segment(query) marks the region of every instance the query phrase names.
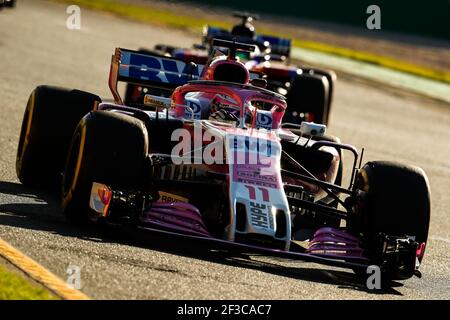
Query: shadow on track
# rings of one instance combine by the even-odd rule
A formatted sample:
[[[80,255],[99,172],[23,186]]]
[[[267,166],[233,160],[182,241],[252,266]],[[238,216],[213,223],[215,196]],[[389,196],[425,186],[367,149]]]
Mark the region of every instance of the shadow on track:
[[[27,187],[19,183],[0,181],[0,195],[7,195],[8,203],[3,200],[5,197],[0,198],[0,225],[5,225],[32,230],[45,231],[58,234],[63,236],[80,238],[88,240],[99,241],[99,237],[104,233],[101,229],[88,225],[83,227],[69,224],[64,217],[60,203],[59,197],[54,191],[42,190]],[[105,237],[101,242],[108,242],[108,237]]]
[[[137,232],[108,227],[101,227],[89,225],[85,226],[70,225],[64,218],[58,196],[49,191],[32,189],[18,183],[8,182],[0,182],[0,194],[8,195],[9,203],[0,203],[0,225],[4,225],[21,228],[55,233],[67,237],[73,237],[95,242],[116,243],[134,246],[191,258],[199,259],[219,264],[250,269],[290,278],[338,286],[338,288],[355,290],[375,294],[385,294],[400,295],[402,294],[393,288],[403,285],[397,282],[391,282],[383,290],[370,290],[366,288],[365,280],[357,277],[352,272],[321,268],[320,269],[312,268],[310,263],[299,262],[296,267],[282,265],[286,260],[276,258],[264,259],[264,256],[244,254],[236,251],[224,250],[199,241],[182,237],[171,237],[161,234],[146,232]]]

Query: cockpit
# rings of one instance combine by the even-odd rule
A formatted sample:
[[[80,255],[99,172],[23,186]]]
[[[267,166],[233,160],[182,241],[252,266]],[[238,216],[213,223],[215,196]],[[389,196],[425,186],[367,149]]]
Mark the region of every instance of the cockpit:
[[[242,128],[255,128],[271,130],[279,128],[286,108],[286,102],[284,97],[270,91],[250,85],[227,82],[205,80],[193,81],[186,85],[178,88],[173,92],[172,101],[175,111],[175,116],[187,119],[206,119]]]

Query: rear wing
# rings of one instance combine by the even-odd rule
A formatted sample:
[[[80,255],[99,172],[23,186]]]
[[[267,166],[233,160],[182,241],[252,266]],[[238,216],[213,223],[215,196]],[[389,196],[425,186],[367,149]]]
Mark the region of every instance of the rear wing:
[[[257,41],[264,42],[269,42],[271,47],[271,53],[289,58],[291,49],[291,39],[281,38],[265,35],[258,35],[256,38]]]
[[[117,86],[118,82],[125,82],[131,84],[154,88],[169,90],[173,91],[177,87],[185,84],[191,80],[198,80],[205,66],[201,65],[189,64],[174,58],[144,53],[120,48],[116,48],[114,55],[112,57],[109,80],[109,86],[116,103],[123,104],[123,100],[118,92]]]
[[[266,42],[269,42],[271,49],[272,54],[283,56],[289,58],[291,49],[291,39],[274,37],[275,36],[263,35],[257,35],[255,39],[235,37],[228,31],[224,29],[213,27],[208,25],[204,27],[203,36],[203,44],[205,45],[211,43],[212,39],[236,40],[240,42],[255,44],[259,43],[262,44]]]
[[[203,36],[203,45],[209,46],[213,47],[213,40],[223,40],[227,41],[238,42],[250,45],[259,47],[260,50],[263,50],[265,48],[264,43],[257,39],[253,39],[245,36],[237,36],[233,35],[228,31],[224,29],[212,27],[208,25],[204,27]]]

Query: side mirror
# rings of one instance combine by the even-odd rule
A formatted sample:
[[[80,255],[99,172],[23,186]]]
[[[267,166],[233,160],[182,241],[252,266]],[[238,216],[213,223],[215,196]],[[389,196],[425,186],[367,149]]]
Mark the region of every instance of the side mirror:
[[[326,125],[313,123],[314,122],[307,122],[303,121],[300,126],[300,131],[304,134],[312,136],[322,136],[325,134],[326,130]]]
[[[256,78],[257,79],[252,79],[250,83],[252,83],[250,84],[256,87],[263,88],[265,89],[267,86],[267,81],[266,79]]]

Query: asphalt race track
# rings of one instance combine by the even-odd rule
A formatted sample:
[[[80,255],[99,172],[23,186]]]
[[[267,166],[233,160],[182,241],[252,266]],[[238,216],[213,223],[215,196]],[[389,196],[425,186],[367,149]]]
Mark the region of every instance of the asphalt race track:
[[[136,239],[125,234],[89,228],[83,229],[69,225],[61,215],[58,196],[41,190],[26,189],[17,181],[15,170],[15,159],[18,139],[24,108],[30,92],[39,84],[51,84],[90,91],[110,98],[107,82],[110,61],[114,48],[119,46],[134,49],[159,43],[190,46],[196,39],[190,34],[138,24],[111,16],[87,11],[82,11],[82,29],[70,31],[66,27],[66,6],[40,1],[29,0],[19,2],[17,9],[0,11],[0,237],[16,247],[65,280],[69,264],[81,267],[82,291],[93,298],[104,299],[293,299],[450,299],[450,106],[437,104],[420,98],[355,81],[340,79],[337,86],[329,133],[339,136],[343,142],[366,148],[364,160],[377,159],[395,160],[422,166],[429,176],[432,192],[432,213],[430,239],[422,268],[423,278],[394,283],[392,287],[381,292],[368,292],[363,283],[354,280],[353,274],[349,271],[300,262],[256,257],[251,261],[247,257],[207,250],[192,243],[155,236]]]

